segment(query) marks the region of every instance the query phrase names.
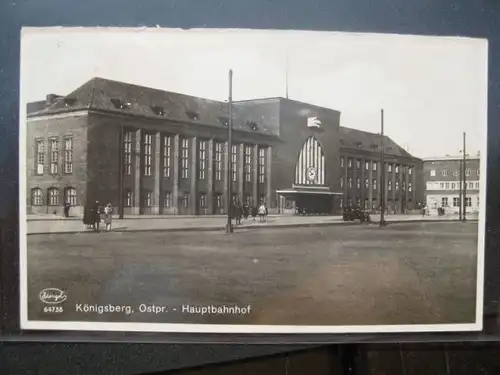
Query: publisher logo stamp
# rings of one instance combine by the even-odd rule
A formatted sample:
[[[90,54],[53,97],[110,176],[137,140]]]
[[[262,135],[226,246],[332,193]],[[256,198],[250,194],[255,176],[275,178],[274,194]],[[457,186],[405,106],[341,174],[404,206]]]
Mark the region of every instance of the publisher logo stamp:
[[[67,295],[64,291],[57,288],[46,288],[40,292],[39,297],[42,302],[49,305],[57,305],[63,302],[67,299]]]

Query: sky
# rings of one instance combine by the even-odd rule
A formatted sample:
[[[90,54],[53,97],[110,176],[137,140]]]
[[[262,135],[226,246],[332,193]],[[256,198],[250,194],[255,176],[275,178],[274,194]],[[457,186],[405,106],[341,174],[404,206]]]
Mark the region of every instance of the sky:
[[[484,150],[487,118],[487,42],[481,39],[348,33],[264,30],[206,30],[153,29],[29,28],[23,30],[21,41],[21,103],[43,100],[48,93],[63,95],[69,93],[94,76],[221,101],[228,100],[228,70],[233,69],[233,100],[285,96],[288,80],[288,97],[292,99],[341,111],[340,125],[376,133],[380,130],[380,110],[384,108],[384,126],[386,134],[416,157],[430,157],[460,154],[463,132],[467,132],[467,152],[474,153]]]

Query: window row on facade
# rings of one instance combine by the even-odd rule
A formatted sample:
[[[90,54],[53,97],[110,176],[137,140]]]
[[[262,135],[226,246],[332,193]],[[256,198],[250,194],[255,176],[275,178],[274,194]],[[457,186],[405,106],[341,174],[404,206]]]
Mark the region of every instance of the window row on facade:
[[[345,188],[344,187],[346,183],[348,189],[355,187],[357,189],[361,189],[361,178],[356,178],[356,182],[354,186],[354,180],[352,177],[348,177],[346,182],[346,177],[341,177],[340,184],[341,188]],[[413,187],[411,182],[402,181],[400,185],[400,181],[395,181],[394,187],[395,191],[404,191],[408,190],[408,192],[412,192]],[[370,186],[373,191],[376,191],[378,187],[378,183],[377,179],[372,179],[371,181],[367,178],[365,178],[363,183],[364,189],[370,189]],[[392,192],[393,188],[393,183],[390,179],[387,183],[387,190]]]
[[[463,182],[445,182],[434,181],[430,182],[427,182],[426,187],[427,190],[458,190],[463,188]],[[473,182],[466,182],[466,189],[473,190],[479,190],[480,184],[477,180]]]
[[[65,174],[69,174],[73,173],[73,152],[74,142],[72,136],[65,136],[62,140],[63,143],[61,151],[61,137],[48,137],[48,147],[46,147],[46,140],[38,137],[35,141],[35,153],[34,164],[35,174],[42,175],[47,172],[52,175],[56,175],[61,173],[60,167],[62,162],[62,172]],[[48,160],[46,160],[46,148],[48,148]],[[60,154],[62,150],[62,159],[61,161]]]
[[[449,197],[441,197],[441,207],[460,207],[460,197],[452,197],[452,201],[450,201]],[[465,202],[465,206],[468,207],[472,207],[472,197],[466,197]],[[479,196],[476,197],[477,203],[478,206],[479,204]]]
[[[363,164],[365,170],[368,171],[370,170],[370,162],[371,164],[371,171],[376,172],[380,164],[379,162],[363,160],[354,158],[347,158],[347,164],[345,158],[346,157],[340,157],[340,165],[342,169],[347,166],[348,170],[354,167],[358,170],[361,170]],[[413,166],[403,165],[400,164],[386,163],[386,171],[389,173],[393,173],[397,174],[401,173],[405,174],[412,175],[413,171]]]
[[[150,208],[156,205],[165,208],[169,208],[176,207],[174,200],[173,192],[169,191],[163,191],[161,198],[161,202],[155,202],[153,192],[151,191],[141,191],[141,207],[146,208]],[[178,204],[183,207],[188,208],[190,204],[190,199],[192,199],[192,195],[188,190],[183,192],[179,192],[178,199]],[[239,200],[244,204],[250,205],[258,203],[253,201],[252,194],[246,194],[241,198],[236,194],[232,194],[233,203]],[[225,204],[224,194],[220,193],[213,193],[213,205],[217,208],[223,208]],[[208,207],[208,194],[204,192],[197,193],[198,207],[203,209]],[[125,192],[124,201],[124,207],[133,207],[134,201],[133,192],[129,190]],[[258,196],[259,203],[265,202],[266,196],[262,194]]]
[[[434,169],[430,170],[430,175],[431,177],[435,177],[438,175],[445,177],[449,175],[449,170],[446,168],[443,169],[439,171],[439,173]],[[473,172],[470,168],[466,168],[465,174],[466,176],[470,176],[474,175],[479,176],[480,174],[480,170],[478,169]],[[451,174],[456,177],[460,175],[460,171],[455,171]]]
[[[45,193],[43,189],[39,188],[33,188],[31,191],[31,205],[36,206],[41,206],[45,205],[52,206],[59,206],[65,203],[69,203],[72,207],[77,205],[77,198],[76,189],[71,187],[64,188],[62,191],[60,189],[53,187],[47,189]]]
[[[202,181],[207,177],[208,163],[213,162],[214,171],[214,177],[216,181],[220,181],[224,179],[224,164],[225,142],[214,141],[212,161],[209,161],[209,141],[205,139],[197,139],[195,147],[197,147],[197,178]],[[168,178],[173,177],[174,149],[174,135],[163,135],[161,141],[162,176]],[[190,175],[190,143],[189,138],[181,137],[179,140],[179,155],[180,179],[188,179]],[[153,150],[152,146],[153,140],[153,135],[145,133],[143,137],[143,175],[148,176],[153,176]],[[244,144],[243,162],[244,182],[252,182],[253,176],[254,161],[253,156],[254,145]],[[124,174],[129,175],[133,174],[132,147],[133,132],[125,132],[124,137]],[[266,154],[266,147],[259,147],[258,150],[258,172],[258,183],[265,183]],[[235,183],[238,178],[238,151],[239,145],[232,145],[231,156],[231,178]]]

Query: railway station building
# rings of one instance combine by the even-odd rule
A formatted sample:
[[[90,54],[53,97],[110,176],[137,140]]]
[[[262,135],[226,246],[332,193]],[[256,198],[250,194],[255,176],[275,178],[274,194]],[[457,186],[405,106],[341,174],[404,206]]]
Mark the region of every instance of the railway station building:
[[[254,206],[264,201],[270,213],[293,214],[299,211],[311,214],[340,214],[342,207],[357,205],[369,210],[378,210],[380,206],[381,156],[381,139],[379,135],[340,126],[340,111],[278,97],[233,102],[233,143],[230,150],[228,143],[229,110],[226,103],[99,78],[93,78],[67,95],[47,95],[46,100],[27,104],[27,214],[45,214],[60,213],[65,202],[72,206],[71,215],[82,214],[84,205],[98,201],[102,204],[111,203],[117,212],[122,206],[125,215],[204,215],[225,214],[229,182],[233,198]],[[404,212],[416,208],[423,199],[422,161],[414,157],[386,136],[384,142],[386,185],[385,202],[389,212]],[[226,165],[231,164],[231,174],[227,174]]]

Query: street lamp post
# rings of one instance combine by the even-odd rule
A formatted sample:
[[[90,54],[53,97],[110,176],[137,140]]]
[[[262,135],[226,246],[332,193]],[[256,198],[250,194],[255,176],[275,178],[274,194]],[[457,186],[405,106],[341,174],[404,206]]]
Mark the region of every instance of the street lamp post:
[[[382,227],[386,225],[386,222],[384,217],[385,213],[385,160],[384,156],[385,152],[384,147],[384,111],[385,110],[381,109],[381,153],[380,157],[381,163],[380,161],[381,167],[380,165],[381,170],[380,197],[380,201],[381,213],[379,226]]]
[[[462,219],[464,223],[466,220],[466,215],[467,197],[467,193],[466,168],[466,155],[467,157],[466,150],[466,134],[464,131],[463,136],[463,194],[462,192],[463,200],[463,212]]]
[[[232,233],[233,231],[231,215],[232,205],[232,127],[233,123],[232,104],[232,79],[233,73],[231,69],[229,72],[229,98],[228,102],[229,108],[228,131],[228,150],[226,170],[227,172],[227,191],[226,202],[227,216],[226,233]]]

